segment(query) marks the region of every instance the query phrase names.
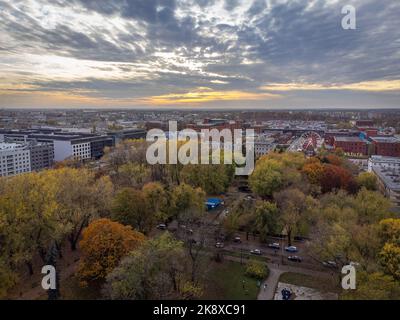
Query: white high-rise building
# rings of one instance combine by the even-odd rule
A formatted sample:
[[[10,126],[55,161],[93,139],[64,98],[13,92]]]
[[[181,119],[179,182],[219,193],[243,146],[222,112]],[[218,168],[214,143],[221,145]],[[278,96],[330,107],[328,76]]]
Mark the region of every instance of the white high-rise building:
[[[32,171],[31,170],[30,151],[28,146],[23,144],[11,143],[0,143],[0,176],[10,176],[28,172]]]

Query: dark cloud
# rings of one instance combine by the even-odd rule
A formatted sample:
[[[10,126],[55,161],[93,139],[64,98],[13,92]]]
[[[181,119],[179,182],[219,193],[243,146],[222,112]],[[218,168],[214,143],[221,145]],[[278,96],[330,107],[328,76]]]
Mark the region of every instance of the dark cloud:
[[[0,42],[0,52],[41,53],[72,57],[78,59],[121,63],[119,71],[128,73],[143,64],[142,76],[133,79],[113,80],[86,79],[72,82],[33,81],[41,90],[86,89],[95,95],[124,96],[154,95],[205,86],[220,90],[239,90],[256,91],[261,85],[272,82],[348,83],[375,80],[400,79],[400,36],[400,5],[399,1],[343,0],[330,4],[324,0],[309,1],[298,0],[294,1],[238,0],[95,0],[52,1],[48,2],[59,7],[60,19],[51,27],[41,24],[28,2],[20,9],[10,1],[0,0],[0,32],[12,40],[5,43]],[[95,13],[104,19],[104,26],[90,27],[90,21],[83,21],[72,25],[60,14],[67,9],[88,15]],[[343,30],[341,26],[341,7],[350,3],[355,4],[357,15],[357,30]],[[120,28],[114,28],[107,23],[117,17],[124,25]],[[175,53],[173,61],[161,55]],[[99,70],[105,72],[115,70],[107,66]],[[37,0],[39,9],[46,0]]]

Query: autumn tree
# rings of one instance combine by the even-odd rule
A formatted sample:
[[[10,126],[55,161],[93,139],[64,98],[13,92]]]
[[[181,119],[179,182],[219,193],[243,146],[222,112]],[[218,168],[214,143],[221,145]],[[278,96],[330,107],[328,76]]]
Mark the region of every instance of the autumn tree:
[[[55,191],[47,180],[47,175],[44,173],[31,173],[0,180],[0,240],[1,244],[0,251],[4,258],[3,262],[14,269],[22,263],[26,264],[31,275],[33,272],[32,260],[36,254],[44,261],[48,247],[53,240],[60,241],[70,229],[58,220],[58,213],[60,209],[60,205],[55,196]]]
[[[255,169],[249,179],[249,184],[253,192],[264,198],[271,198],[274,192],[276,192],[284,188],[298,184],[301,182],[301,175],[300,170],[303,166],[305,161],[304,155],[297,153],[271,153],[259,159],[256,164]]]
[[[260,235],[260,240],[265,241],[268,234],[272,234],[281,231],[278,228],[279,211],[275,203],[263,201],[257,203],[255,210],[255,226]]]
[[[311,236],[316,241],[312,241],[310,245],[313,252],[322,260],[334,260],[339,267],[352,261],[356,261],[360,263],[362,269],[371,272],[379,271],[378,258],[383,245],[383,240],[382,233],[388,233],[390,222],[383,222],[384,227],[379,227],[378,223],[383,217],[390,216],[389,209],[390,204],[387,199],[378,193],[366,190],[364,187],[356,196],[347,195],[342,191],[335,194],[328,194],[321,198],[321,208],[316,220]]]
[[[187,259],[185,253],[183,242],[174,239],[173,236],[167,232],[156,238],[145,241],[139,248],[131,252],[127,257],[123,259],[119,266],[112,271],[107,277],[107,282],[104,290],[106,297],[113,299],[141,300],[144,299],[175,299],[180,298],[187,294],[187,288],[190,281],[186,272]]]
[[[145,238],[143,234],[133,230],[131,226],[125,226],[117,222],[114,222],[108,219],[103,218],[94,221],[83,231],[82,238],[80,242],[81,256],[78,272],[78,276],[84,281],[91,281],[104,280],[109,273],[115,268],[123,257],[136,248],[143,242]]]
[[[261,158],[256,164],[256,166],[253,172],[249,178],[249,184],[253,192],[262,197],[271,197],[274,192],[280,190],[283,185],[283,179],[281,171],[282,171],[282,166],[279,162],[275,160],[271,160],[265,161]]]
[[[299,190],[295,188],[290,188],[274,194],[274,199],[276,200],[279,210],[279,220],[280,224],[284,229],[285,232],[286,230],[289,246],[292,244],[293,237],[295,233],[301,232],[303,233],[307,228],[308,214],[309,216],[311,211],[316,205],[316,201],[310,196],[305,195],[304,193]]]
[[[155,217],[154,212],[150,211],[149,203],[146,200],[145,195],[142,190],[139,190],[131,188],[123,188],[117,192],[112,202],[112,219],[126,225],[129,225],[143,233],[147,233],[151,229],[155,222]]]
[[[384,220],[380,221],[379,226],[379,233],[381,237],[381,240],[384,244],[379,256],[379,260],[385,271],[389,274],[393,276],[396,280],[400,280],[400,219],[389,218]]]
[[[150,214],[154,215],[155,219],[159,221],[166,221],[168,217],[168,209],[169,195],[162,184],[158,182],[150,182],[143,186],[142,190],[145,200],[147,206],[149,210]]]
[[[359,224],[370,223],[377,223],[383,219],[390,218],[393,214],[390,212],[391,204],[390,200],[388,199],[379,192],[369,191],[364,188],[358,192],[354,199],[353,206],[356,211],[357,211],[359,219]]]
[[[362,187],[366,188],[368,190],[373,191],[377,190],[377,179],[375,175],[375,174],[368,172],[363,172],[358,175],[356,180],[359,186]]]
[[[231,165],[220,164],[216,164],[204,165],[199,164],[197,165],[188,165],[184,166],[181,172],[181,179],[182,181],[195,187],[199,187],[204,190],[208,194],[219,194],[225,191],[229,186],[232,181],[234,174],[234,167]]]
[[[389,274],[395,278],[396,280],[400,280],[400,246],[394,243],[389,242],[385,244],[380,253],[380,262],[384,268],[385,272]]]
[[[320,182],[322,190],[324,193],[339,189],[344,189],[354,194],[357,190],[357,186],[353,177],[351,173],[345,169],[341,167],[335,165],[329,164],[325,164],[323,173]]]
[[[357,286],[356,290],[347,290],[343,291],[340,298],[344,300],[400,300],[400,283],[390,276],[384,274],[380,272],[369,273],[365,272],[357,272]]]
[[[143,186],[147,182],[150,180],[150,169],[145,166],[146,165],[129,162],[121,165],[117,168],[117,173],[114,177],[114,182],[120,186],[129,187],[139,188]]]
[[[399,245],[400,245],[400,219],[398,218],[388,218],[380,221],[379,225],[380,227],[380,237],[384,243],[388,242],[395,243]]]
[[[170,211],[172,216],[176,218],[180,221],[195,220],[199,218],[205,209],[205,194],[203,190],[199,188],[195,188],[183,183],[171,189],[171,200]]]
[[[142,139],[127,139],[119,143],[114,147],[105,149],[105,154],[103,160],[108,164],[111,169],[116,172],[119,167],[127,163],[131,163],[142,164],[142,165],[147,164],[146,157],[146,151],[149,144],[148,142]]]
[[[320,162],[318,158],[311,158],[311,159],[307,161],[304,165],[302,169],[302,171],[308,179],[308,181],[312,184],[319,185],[323,176],[324,172],[324,167],[322,163]]]
[[[108,176],[103,176],[96,180],[94,173],[86,169],[79,169],[63,168],[58,170],[50,170],[46,171],[46,176],[47,184],[54,192],[57,205],[57,221],[70,230],[68,237],[72,250],[75,250],[82,231],[88,224],[92,220],[98,217],[109,215],[110,209],[110,205],[113,192],[113,186]]]

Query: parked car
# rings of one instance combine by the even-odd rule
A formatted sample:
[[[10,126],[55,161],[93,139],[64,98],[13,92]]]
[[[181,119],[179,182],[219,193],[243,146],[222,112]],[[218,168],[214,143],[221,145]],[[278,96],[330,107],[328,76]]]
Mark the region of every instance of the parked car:
[[[302,258],[298,256],[288,256],[288,260],[290,261],[297,262],[302,262]]]
[[[337,268],[337,263],[334,261],[324,261],[322,262],[323,266],[330,268]]]
[[[280,244],[278,243],[270,243],[269,245],[268,243],[268,247],[274,249],[280,249]]]
[[[236,237],[232,240],[236,243],[241,243],[241,238],[238,236]]]
[[[216,248],[224,248],[224,244],[221,242],[217,242],[215,245]]]
[[[251,254],[256,255],[261,255],[261,250],[258,249],[254,249],[250,251]]]
[[[289,246],[285,247],[285,250],[288,252],[295,253],[293,252],[298,252],[298,251],[297,247],[293,246]]]
[[[167,228],[166,224],[162,223],[157,225],[157,229],[162,230],[166,230]]]

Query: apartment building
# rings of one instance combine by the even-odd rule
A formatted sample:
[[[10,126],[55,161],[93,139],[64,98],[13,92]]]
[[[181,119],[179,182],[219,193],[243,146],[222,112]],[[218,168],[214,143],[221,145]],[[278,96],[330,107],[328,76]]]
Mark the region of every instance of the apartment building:
[[[59,130],[47,130],[41,129],[39,130],[13,130],[9,131],[5,130],[0,130],[0,138],[6,141],[21,142],[21,143],[34,140],[40,143],[46,143],[52,146],[54,155],[53,160],[56,161],[61,161],[72,158],[78,160],[98,159],[103,156],[105,146],[114,146],[114,139],[112,136],[70,132],[63,132]]]
[[[31,171],[30,151],[28,146],[23,144],[14,143],[10,143],[0,142],[0,176],[11,176],[23,173],[26,173]]]
[[[261,135],[260,135],[255,138],[254,145],[254,149],[256,159],[257,158],[262,156],[273,150],[275,147],[275,142],[274,144],[275,139],[272,137]]]
[[[31,141],[28,145],[30,151],[31,171],[39,171],[44,169],[49,168],[53,165],[54,153],[54,149],[52,144],[46,143],[42,143],[34,141]]]

